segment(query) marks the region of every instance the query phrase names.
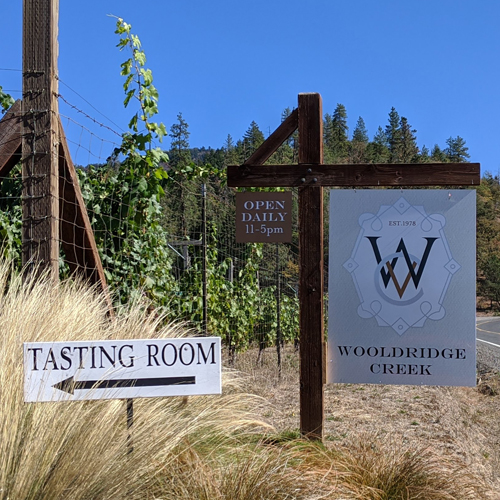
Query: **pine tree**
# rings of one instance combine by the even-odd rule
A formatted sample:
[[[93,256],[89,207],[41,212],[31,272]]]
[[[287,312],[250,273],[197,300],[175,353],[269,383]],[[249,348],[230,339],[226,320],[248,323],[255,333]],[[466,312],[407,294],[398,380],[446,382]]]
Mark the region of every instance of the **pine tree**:
[[[350,146],[350,163],[363,163],[367,161],[366,152],[369,140],[368,135],[366,128],[365,123],[362,117],[360,116],[353,131],[353,135]]]
[[[234,150],[235,146],[232,136],[229,134],[228,134],[223,147],[227,152]]]
[[[398,150],[401,139],[400,119],[399,115],[394,107],[392,107],[389,116],[389,122],[385,129],[386,142],[389,152],[388,163],[398,163]]]
[[[432,161],[429,150],[425,145],[423,146],[422,146],[421,150],[418,156],[418,163],[427,163]]]
[[[345,106],[339,103],[336,107],[331,120],[331,126],[327,138],[327,146],[331,152],[334,158],[334,161],[342,161],[346,159],[348,155],[348,149],[349,145],[348,138],[348,134],[347,115]]]
[[[396,163],[416,163],[418,160],[418,156],[419,150],[416,141],[416,130],[412,128],[405,117],[401,117],[400,124],[400,132],[399,130],[400,141],[397,147],[395,156],[397,160]]]
[[[399,127],[400,119],[399,115],[394,107],[392,107],[389,116],[389,124],[385,128],[385,134],[387,142],[387,146],[389,151],[388,162],[390,163],[394,163],[396,159],[396,154],[397,146],[399,142]]]
[[[388,143],[386,134],[384,130],[379,126],[375,135],[372,142],[369,143],[367,147],[366,154],[367,161],[374,163],[387,163],[390,154],[389,149],[387,143]]]
[[[333,116],[328,113],[326,113],[324,117],[323,124],[323,138],[324,148],[327,149],[331,147],[332,145],[332,117]]]
[[[242,163],[253,154],[253,153],[264,141],[264,136],[262,132],[255,121],[252,121],[249,127],[245,133],[241,142],[240,141],[236,144],[240,146],[239,156]]]
[[[238,164],[238,156],[234,142],[231,135],[229,133],[223,146],[224,156],[224,160],[225,166]]]
[[[172,125],[170,129],[171,144],[171,148],[169,155],[170,160],[169,163],[174,168],[182,167],[189,164],[191,161],[191,154],[189,150],[189,139],[190,133],[188,130],[189,126],[182,116],[180,111],[177,116],[177,122]]]
[[[208,148],[208,150],[205,154],[201,159],[197,161],[197,164],[202,165],[210,165],[215,168],[220,170],[227,167],[226,158],[226,153],[224,149],[220,148],[216,149]]]
[[[192,204],[189,195],[188,181],[184,178],[183,168],[192,163],[191,153],[189,149],[189,138],[188,123],[183,119],[181,111],[177,116],[177,122],[170,127],[171,149],[169,153],[169,164],[173,171],[178,174],[178,183],[171,186],[169,194],[172,201],[170,208],[175,213],[179,215],[177,229],[176,229],[178,237],[188,239],[188,233],[189,229],[188,220],[188,213]]]
[[[364,143],[368,143],[369,139],[368,134],[365,123],[362,117],[360,116],[357,121],[356,125],[353,131],[352,141],[354,141]]]
[[[389,116],[389,122],[385,129],[385,133],[387,141],[387,145],[389,152],[388,163],[406,163],[418,161],[418,147],[416,141],[416,131],[410,125],[406,117],[400,117],[396,109],[392,106]]]
[[[236,164],[241,164],[250,156],[245,152],[244,148],[243,141],[244,140],[240,139],[236,142],[235,149],[235,154],[237,159]]]
[[[450,137],[446,142],[448,147],[443,151],[446,155],[450,162],[459,163],[466,162],[470,157],[468,150],[469,148],[465,146],[466,142],[464,139],[459,136],[455,138]]]
[[[431,152],[431,158],[432,162],[443,163],[448,162],[448,159],[445,153],[439,146],[439,145],[435,144]]]

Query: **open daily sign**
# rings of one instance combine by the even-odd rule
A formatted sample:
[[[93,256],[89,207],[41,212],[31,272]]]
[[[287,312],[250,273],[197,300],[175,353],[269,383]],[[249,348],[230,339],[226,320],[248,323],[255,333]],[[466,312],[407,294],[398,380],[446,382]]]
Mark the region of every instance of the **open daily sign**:
[[[221,346],[219,337],[201,337],[140,340],[134,340],[24,343],[24,402],[71,401],[97,399],[116,399],[213,394],[221,394]]]

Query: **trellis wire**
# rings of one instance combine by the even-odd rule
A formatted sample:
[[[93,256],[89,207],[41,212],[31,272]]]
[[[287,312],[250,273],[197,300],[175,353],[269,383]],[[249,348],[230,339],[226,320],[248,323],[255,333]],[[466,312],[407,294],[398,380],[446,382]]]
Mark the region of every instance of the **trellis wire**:
[[[222,335],[231,352],[254,345],[259,347],[259,356],[265,347],[274,346],[280,329],[283,341],[296,341],[298,334],[298,264],[297,209],[294,209],[294,241],[289,244],[239,244],[235,242],[235,190],[224,185],[220,179],[211,178],[207,180],[178,178],[172,175],[165,188],[166,192],[161,202],[162,212],[160,226],[166,237],[168,282],[164,291],[172,296],[156,305],[154,294],[148,295],[148,269],[135,270],[137,288],[130,293],[126,281],[112,280],[111,291],[117,303],[126,301],[142,295],[150,298],[152,309],[166,309],[169,319],[186,321],[199,330],[203,330],[202,309],[204,302],[208,309],[207,330],[209,335]],[[127,247],[127,238],[131,231],[130,222],[131,198],[112,192],[107,193],[95,192],[89,175],[93,172],[105,175],[113,175],[113,167],[109,163],[110,154],[119,143],[101,137],[92,130],[95,124],[120,135],[110,127],[100,123],[64,99],[69,110],[59,116],[71,150],[72,159],[82,179],[81,186],[106,275],[109,279],[117,269],[117,262],[125,267],[134,250],[136,260],[146,259],[140,250]],[[0,197],[0,224],[5,256],[13,257],[20,266],[22,216],[21,199],[23,181],[19,164],[3,182]],[[78,238],[85,228],[77,216],[78,208],[69,201],[64,199],[64,222],[72,225],[72,237],[66,242],[61,234],[61,247],[76,245],[72,254],[61,251],[61,277],[69,276],[72,269],[78,264],[77,253],[85,251],[85,245]],[[202,233],[202,186],[206,182],[206,238]],[[77,111],[80,116],[92,121],[92,126],[86,127],[70,116],[70,111]],[[110,212],[103,223],[103,208],[107,204],[118,209]],[[207,266],[205,272],[202,265],[203,253],[202,240],[205,245]],[[59,183],[61,193],[69,179],[61,176]],[[201,285],[205,278],[207,284],[205,297]],[[129,254],[120,254],[125,246]],[[295,208],[297,199],[294,192]]]

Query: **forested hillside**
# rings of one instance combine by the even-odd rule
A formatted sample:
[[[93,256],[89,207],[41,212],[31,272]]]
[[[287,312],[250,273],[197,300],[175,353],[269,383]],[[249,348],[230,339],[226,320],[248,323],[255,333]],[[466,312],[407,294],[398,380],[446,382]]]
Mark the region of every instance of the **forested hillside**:
[[[493,176],[486,172],[482,179],[481,184],[477,190],[477,289],[480,299],[477,304],[481,308],[500,310],[500,180],[498,176]]]
[[[358,117],[356,124],[351,134],[347,122],[347,112],[344,105],[338,103],[332,114],[326,113],[324,117],[324,163],[415,163],[438,162],[466,162],[470,156],[464,139],[460,136],[447,138],[445,147],[435,144],[429,148],[425,145],[419,147],[417,143],[417,131],[411,126],[406,117],[400,115],[394,107],[389,111],[387,124],[379,127],[371,137],[362,117]],[[260,129],[256,122],[252,121],[242,138],[235,140],[230,134],[223,145],[216,149],[208,148],[199,148],[189,149],[189,126],[180,113],[170,131],[172,146],[170,153],[170,163],[176,164],[182,149],[184,153],[184,158],[201,163],[207,163],[220,167],[241,163],[253,153],[266,138]],[[297,161],[298,148],[297,133],[272,156],[268,163],[281,164],[293,163]],[[282,122],[291,112],[291,108],[286,108],[282,113]]]

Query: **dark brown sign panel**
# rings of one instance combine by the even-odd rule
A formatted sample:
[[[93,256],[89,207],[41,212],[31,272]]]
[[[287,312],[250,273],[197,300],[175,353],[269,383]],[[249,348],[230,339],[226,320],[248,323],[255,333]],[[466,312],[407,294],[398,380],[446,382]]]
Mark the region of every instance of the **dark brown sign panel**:
[[[241,243],[259,243],[292,242],[292,192],[287,192],[252,192],[236,193],[236,242]]]

